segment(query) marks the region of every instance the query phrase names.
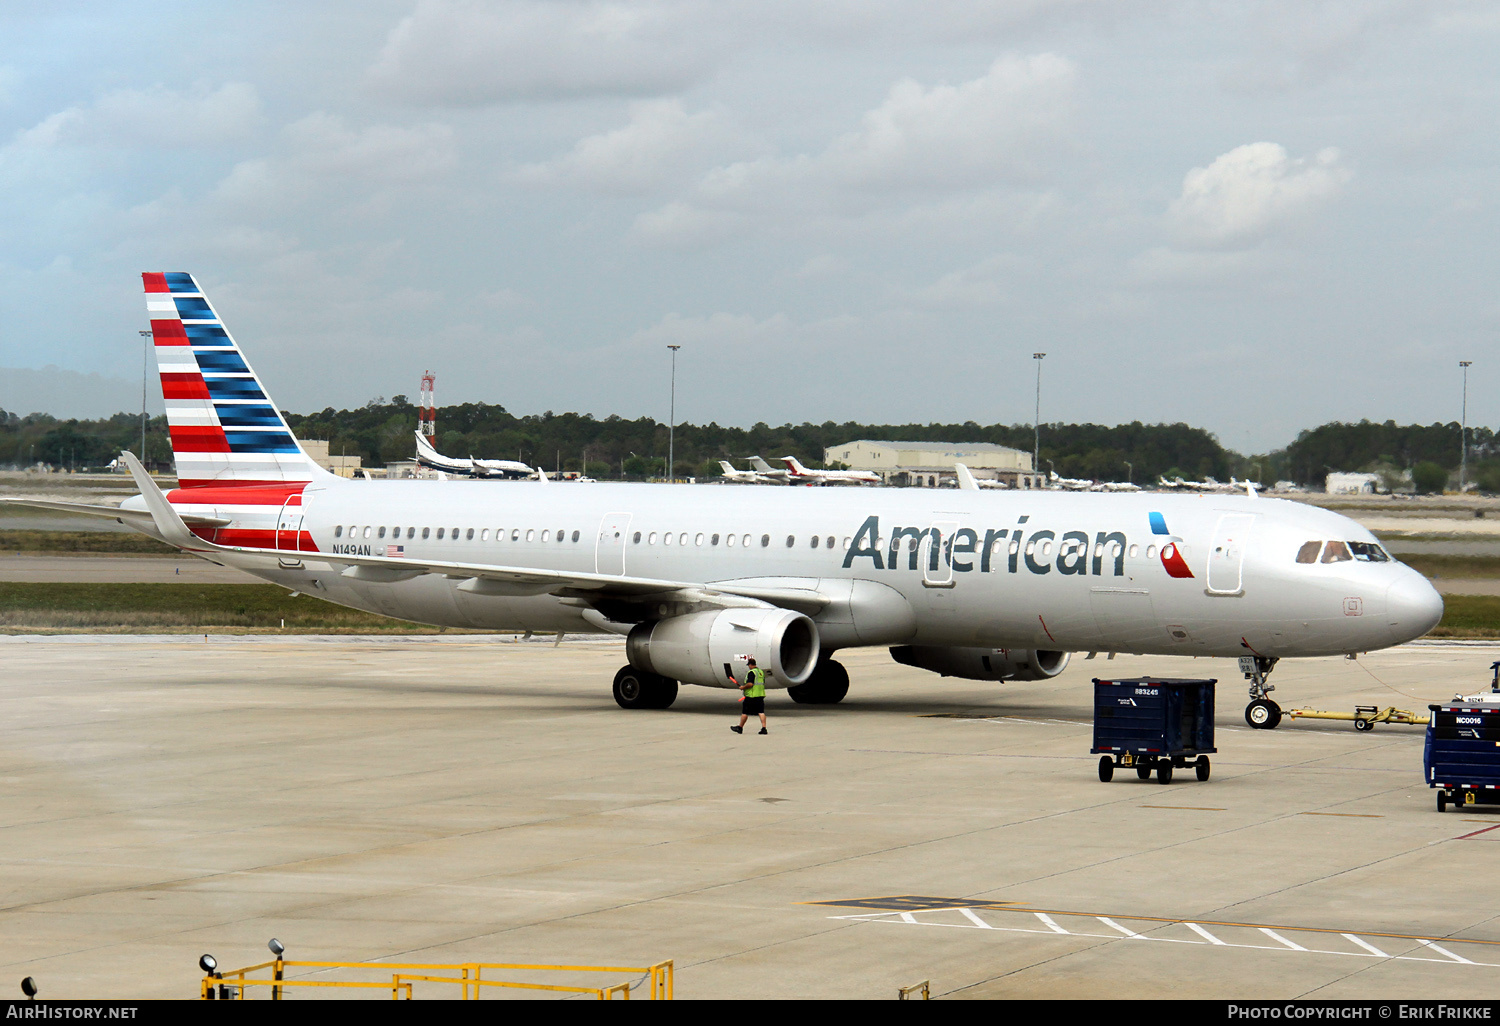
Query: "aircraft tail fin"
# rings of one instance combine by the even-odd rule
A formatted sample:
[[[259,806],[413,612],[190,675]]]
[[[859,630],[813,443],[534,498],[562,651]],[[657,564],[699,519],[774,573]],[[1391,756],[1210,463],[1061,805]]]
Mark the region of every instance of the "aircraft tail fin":
[[[978,491],[980,487],[967,466],[961,463],[955,463],[955,471],[959,490]]]
[[[142,275],[172,445],[180,487],[277,485],[292,482],[306,482],[330,475],[307,456],[191,274],[183,272],[149,272]]]
[[[808,471],[795,456],[783,456],[782,460],[789,470],[798,475],[806,475]]]
[[[758,472],[763,473],[774,472],[774,470],[759,454],[748,458],[752,468]]]

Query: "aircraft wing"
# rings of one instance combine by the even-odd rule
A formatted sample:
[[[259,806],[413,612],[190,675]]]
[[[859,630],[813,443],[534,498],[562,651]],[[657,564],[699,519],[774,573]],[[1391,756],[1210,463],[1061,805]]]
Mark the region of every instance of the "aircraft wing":
[[[812,588],[772,588],[644,578],[475,563],[319,552],[293,553],[288,550],[222,546],[195,535],[131,452],[121,453],[141,490],[152,525],[168,543],[194,554],[260,554],[284,559],[294,554],[305,561],[345,566],[343,574],[352,578],[391,583],[428,574],[469,579],[468,589],[483,594],[522,596],[548,593],[580,600],[583,605],[608,608],[648,603],[653,607],[666,603],[704,608],[767,605],[789,608],[809,614],[819,612],[831,600]]]

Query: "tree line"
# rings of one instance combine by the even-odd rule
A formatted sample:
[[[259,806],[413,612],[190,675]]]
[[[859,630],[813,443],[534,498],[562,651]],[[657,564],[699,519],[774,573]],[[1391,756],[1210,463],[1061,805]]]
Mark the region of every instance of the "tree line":
[[[1386,472],[1393,481],[1425,464],[1451,476],[1461,461],[1459,424],[1403,425],[1362,421],[1356,424],[1334,422],[1301,432],[1287,448],[1250,457],[1224,448],[1212,433],[1186,424],[1042,424],[1039,470],[1066,477],[1154,483],[1158,477],[1227,480],[1232,476],[1270,483],[1283,479],[1317,487],[1330,470]],[[449,456],[515,459],[552,471],[581,472],[598,479],[642,479],[666,474],[669,426],[654,419],[552,412],[518,417],[497,404],[470,403],[438,408],[436,448]],[[825,448],[859,439],[997,444],[1031,452],[1034,438],[1032,424],[871,424],[830,422],[774,425],[677,424],[673,447],[677,477],[717,477],[721,459],[743,468],[744,457],[794,455],[810,467],[820,467]],[[0,464],[15,468],[41,464],[60,470],[104,466],[123,449],[141,450],[141,417],[127,412],[99,420],[62,420],[43,414],[20,416],[0,410]],[[298,438],[327,440],[332,455],[360,456],[367,467],[413,458],[418,407],[401,395],[353,409],[283,414]],[[1470,479],[1489,492],[1500,492],[1500,443],[1490,428],[1468,429]],[[144,458],[154,469],[172,469],[165,417],[155,417],[148,422]]]

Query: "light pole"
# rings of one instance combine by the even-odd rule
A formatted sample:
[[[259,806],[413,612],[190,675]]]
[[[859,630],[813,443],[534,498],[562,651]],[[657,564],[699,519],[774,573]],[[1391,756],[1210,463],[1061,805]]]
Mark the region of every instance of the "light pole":
[[[142,409],[141,438],[141,447],[140,458],[144,467],[147,459],[145,450],[147,425],[147,397],[149,377],[150,362],[153,334],[152,330],[139,330],[139,334],[144,341]]]
[[[1033,359],[1037,361],[1036,390],[1036,407],[1034,421],[1034,451],[1033,468],[1034,472],[1039,472],[1039,422],[1040,400],[1041,362],[1046,356],[1046,352],[1033,352]]]
[[[1122,461],[1127,467],[1128,474],[1126,483],[1133,484],[1133,464],[1129,461]]]
[[[1467,370],[1473,361],[1459,361],[1463,376],[1463,389],[1461,429],[1461,462],[1459,488],[1460,495],[1464,494],[1466,475],[1467,449],[1466,418],[1467,388]]]
[[[668,482],[674,481],[675,450],[675,358],[681,345],[667,345],[671,352],[671,377],[669,439],[669,455],[667,471]]]

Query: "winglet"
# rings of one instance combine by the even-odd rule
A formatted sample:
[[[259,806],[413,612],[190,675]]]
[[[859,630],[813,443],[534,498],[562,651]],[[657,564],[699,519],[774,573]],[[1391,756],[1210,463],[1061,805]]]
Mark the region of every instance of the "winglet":
[[[978,485],[970,470],[963,463],[955,463],[955,471],[959,490],[976,491],[980,490]]]
[[[193,546],[198,540],[187,527],[184,521],[172,506],[164,494],[137,458],[130,451],[122,451],[121,457],[125,462],[140,492],[159,534],[169,544],[182,548]]]

